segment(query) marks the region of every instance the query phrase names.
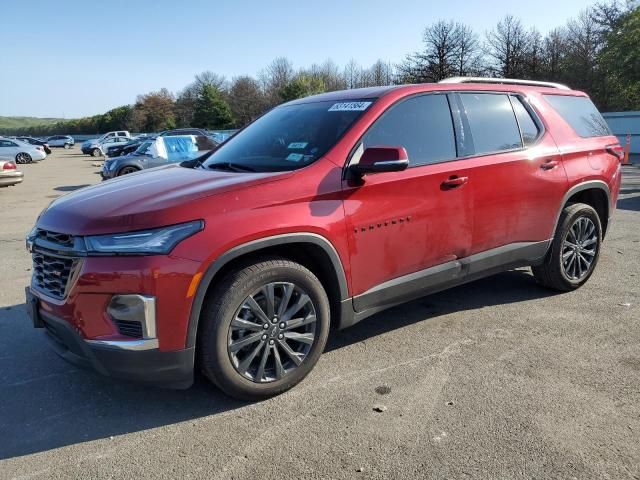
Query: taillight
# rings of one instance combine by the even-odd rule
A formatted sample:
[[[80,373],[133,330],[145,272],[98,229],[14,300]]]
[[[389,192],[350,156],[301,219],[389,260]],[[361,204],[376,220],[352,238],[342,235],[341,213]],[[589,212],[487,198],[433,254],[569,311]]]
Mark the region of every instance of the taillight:
[[[16,170],[16,164],[12,162],[5,162],[3,166],[3,170]]]
[[[617,144],[612,144],[614,145],[609,145],[606,147],[606,151],[610,154],[614,156],[621,162],[624,158],[624,153],[625,155],[624,149],[621,145]]]
[[[40,151],[44,151],[44,148],[41,146],[36,146],[36,149]]]

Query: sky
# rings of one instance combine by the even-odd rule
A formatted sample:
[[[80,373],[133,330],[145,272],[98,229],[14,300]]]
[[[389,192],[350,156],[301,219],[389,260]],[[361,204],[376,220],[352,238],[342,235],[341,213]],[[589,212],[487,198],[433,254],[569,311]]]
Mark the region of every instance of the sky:
[[[482,36],[506,14],[518,16],[528,28],[534,26],[542,33],[561,25],[594,2],[590,0],[450,0],[435,2],[416,0],[264,0],[260,1],[208,0],[27,0],[15,1],[3,0],[0,10],[0,51],[3,58],[0,68],[0,116],[26,116],[74,118],[101,113],[121,105],[134,103],[137,95],[165,88],[177,93],[191,82],[196,73],[210,70],[230,78],[244,74],[255,75],[279,55],[289,58],[297,69],[332,58],[341,67],[352,58],[367,68],[378,59],[398,63],[407,54],[420,48],[422,32],[428,24],[441,19],[450,19],[468,24]]]

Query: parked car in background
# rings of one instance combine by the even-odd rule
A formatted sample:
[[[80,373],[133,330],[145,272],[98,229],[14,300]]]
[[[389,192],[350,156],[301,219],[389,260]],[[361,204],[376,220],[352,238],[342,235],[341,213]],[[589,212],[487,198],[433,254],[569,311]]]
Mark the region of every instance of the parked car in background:
[[[99,146],[96,152],[96,146],[104,144],[116,139],[127,139],[123,142],[119,140],[112,142],[111,145],[123,144],[131,139],[130,131],[112,131],[106,133],[99,137],[94,139],[88,139],[81,144],[81,151],[86,154],[91,154],[94,156],[99,156],[104,154],[104,152]]]
[[[21,183],[23,180],[23,173],[17,170],[16,164],[13,162],[0,160],[0,187],[6,187],[15,185]]]
[[[132,153],[138,149],[138,147],[148,139],[148,137],[144,137],[140,138],[136,137],[127,142],[123,144],[119,142],[115,145],[112,145],[107,148],[105,152],[106,156],[111,158],[126,155]]]
[[[18,164],[26,164],[35,161],[45,160],[46,154],[43,146],[34,145],[14,139],[0,137],[0,160],[5,160],[14,161]]]
[[[101,175],[104,180],[119,176],[137,172],[141,170],[194,159],[215,149],[217,145],[206,136],[184,135],[182,136],[173,136],[159,137],[143,142],[136,151],[131,154],[106,160],[101,171]]]
[[[238,131],[236,130],[232,131],[222,132],[214,132],[209,134],[209,137],[213,139],[216,143],[221,144],[227,140]]]
[[[71,136],[61,135],[57,135],[55,136],[51,136],[46,139],[46,143],[51,147],[62,147],[66,149],[70,148],[75,144],[75,140]]]
[[[166,130],[159,133],[158,136],[164,137],[165,136],[190,135],[208,136],[208,132],[205,130],[197,128],[181,128],[177,129]]]
[[[32,145],[38,146],[42,146],[46,154],[51,154],[52,151],[50,147],[46,142],[47,141],[37,139],[32,137],[26,137],[22,136],[24,137],[13,137],[16,138],[16,139]]]
[[[129,143],[130,139],[127,137],[108,137],[102,140],[95,140],[88,143],[83,143],[81,149],[82,153],[91,155],[95,157],[104,156],[108,148],[113,146],[124,145]]]

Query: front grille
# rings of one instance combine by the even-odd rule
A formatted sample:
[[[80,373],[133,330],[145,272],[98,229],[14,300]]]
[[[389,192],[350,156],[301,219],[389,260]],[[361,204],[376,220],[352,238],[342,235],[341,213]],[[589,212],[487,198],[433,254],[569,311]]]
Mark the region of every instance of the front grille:
[[[114,324],[115,323],[120,334],[126,336],[136,338],[142,338],[143,335],[142,330],[142,324],[138,321],[114,320]]]
[[[67,286],[74,264],[74,258],[65,258],[49,255],[40,251],[34,251],[32,256],[33,262],[33,284],[36,288],[53,297],[59,299],[64,298]]]
[[[38,229],[33,239],[33,251],[32,255],[33,267],[32,287],[56,299],[64,299],[70,279],[79,260],[73,253],[76,242],[75,236],[67,234]]]
[[[66,247],[71,248],[74,246],[74,238],[72,235],[54,232],[39,229],[37,232],[36,237],[58,245],[62,247]]]

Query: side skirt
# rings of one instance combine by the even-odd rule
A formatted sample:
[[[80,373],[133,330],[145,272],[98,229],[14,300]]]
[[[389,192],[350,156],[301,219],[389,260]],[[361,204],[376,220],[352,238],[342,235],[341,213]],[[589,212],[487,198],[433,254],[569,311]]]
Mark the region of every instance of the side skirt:
[[[538,242],[523,242],[513,243],[429,268],[384,282],[351,299],[342,302],[342,320],[339,328],[346,328],[369,316],[396,305],[514,268],[538,264],[544,259],[552,240]]]

